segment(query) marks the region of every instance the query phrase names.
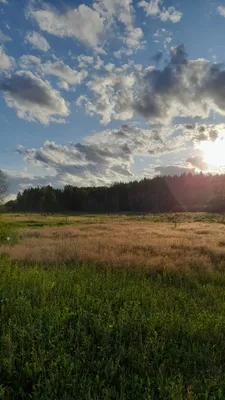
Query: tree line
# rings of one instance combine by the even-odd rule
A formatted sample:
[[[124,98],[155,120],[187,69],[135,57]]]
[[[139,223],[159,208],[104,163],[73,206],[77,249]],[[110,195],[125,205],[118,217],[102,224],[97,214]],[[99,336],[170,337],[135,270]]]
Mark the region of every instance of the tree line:
[[[186,211],[216,211],[221,212],[225,211],[225,175],[216,175],[192,174],[191,173],[178,176],[160,176],[148,179],[126,183],[118,183],[108,187],[104,186],[100,187],[75,187],[67,184],[63,189],[56,189],[50,186],[25,189],[22,193],[18,193],[16,200],[6,203],[7,211],[38,212],[44,213],[65,212],[108,212],[133,212],[156,213]]]

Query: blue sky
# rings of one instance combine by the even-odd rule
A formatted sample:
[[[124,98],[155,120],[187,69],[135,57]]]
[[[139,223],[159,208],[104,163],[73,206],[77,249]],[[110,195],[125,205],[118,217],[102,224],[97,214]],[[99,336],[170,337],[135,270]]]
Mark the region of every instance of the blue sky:
[[[118,181],[128,181],[161,174],[179,174],[185,172],[224,172],[225,147],[224,143],[225,127],[225,42],[225,0],[176,1],[172,0],[96,0],[92,1],[58,0],[37,1],[29,0],[0,0],[0,167],[8,177],[10,194],[15,195],[18,191],[30,186],[51,184],[60,187],[69,184],[80,186],[95,185],[108,185]]]

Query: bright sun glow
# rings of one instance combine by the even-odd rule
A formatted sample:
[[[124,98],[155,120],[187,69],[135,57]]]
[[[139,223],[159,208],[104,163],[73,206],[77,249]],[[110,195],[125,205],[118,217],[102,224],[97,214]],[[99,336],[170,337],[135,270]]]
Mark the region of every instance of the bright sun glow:
[[[221,141],[221,138],[219,138],[214,142],[208,141],[200,143],[200,149],[203,151],[204,155],[204,160],[207,164],[217,166],[224,166],[225,164],[225,139]]]

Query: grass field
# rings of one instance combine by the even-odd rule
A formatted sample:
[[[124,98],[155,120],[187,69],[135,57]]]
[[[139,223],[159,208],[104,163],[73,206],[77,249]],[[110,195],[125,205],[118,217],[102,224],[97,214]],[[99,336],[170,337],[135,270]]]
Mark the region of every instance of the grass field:
[[[152,400],[225,399],[225,225],[223,216],[202,214],[181,214],[177,215],[147,216],[120,215],[47,216],[29,215],[3,215],[0,229],[0,331],[0,399],[29,399]]]

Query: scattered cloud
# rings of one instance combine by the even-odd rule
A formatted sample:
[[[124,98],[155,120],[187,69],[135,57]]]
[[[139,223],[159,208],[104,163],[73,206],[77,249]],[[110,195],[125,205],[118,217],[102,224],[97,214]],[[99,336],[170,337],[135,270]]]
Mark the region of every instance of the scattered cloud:
[[[4,34],[0,28],[0,42],[7,42],[12,40],[9,36]]]
[[[116,152],[114,148],[109,150],[107,146],[103,146],[99,147],[95,145],[91,145],[76,143],[78,144],[71,143],[63,146],[47,140],[40,149],[26,149],[19,145],[18,153],[22,155],[27,163],[36,167],[45,168],[47,176],[55,176],[55,182],[65,182],[82,186],[105,184],[109,184],[118,180],[131,178],[132,174],[130,168],[133,161],[130,149],[126,147],[117,147]]]
[[[176,47],[172,47],[170,53],[170,59],[165,65],[163,69],[150,68],[150,70],[144,71],[137,71],[130,65],[128,70],[123,70],[116,68],[110,73],[100,76],[95,77],[88,83],[88,87],[92,94],[92,98],[85,96],[81,96],[78,100],[77,105],[84,104],[87,113],[91,115],[100,115],[102,123],[106,124],[113,120],[127,120],[131,119],[136,115],[143,116],[149,123],[158,122],[168,123],[176,117],[196,117],[207,118],[212,111],[225,116],[225,94],[224,90],[225,80],[225,72],[223,64],[219,63],[212,63],[204,59],[188,60],[184,46],[181,45]]]
[[[47,81],[45,81],[36,76],[31,72],[22,70],[9,77],[8,77],[1,81],[0,85],[0,89],[4,94],[5,101],[10,108],[15,108],[17,112],[18,117],[30,121],[39,122],[43,124],[48,124],[52,122],[62,123],[65,122],[65,117],[69,115],[69,109],[67,104],[63,98],[61,97],[59,92],[52,88],[51,84]]]
[[[26,15],[36,21],[40,29],[51,34],[62,38],[69,37],[76,39],[89,47],[97,47],[100,43],[101,36],[104,30],[104,19],[98,12],[83,4],[79,5],[79,8],[69,9],[65,14],[61,14],[55,8],[43,3],[43,9],[28,8]]]
[[[129,148],[130,152],[134,155],[151,155],[153,156],[176,151],[186,147],[189,143],[190,139],[180,128],[172,127],[162,127],[161,125],[153,127],[150,129],[144,129],[132,125],[124,124],[118,129],[106,130],[85,138],[85,143],[92,144],[99,146],[108,146],[116,150],[116,146]],[[174,137],[174,130],[178,131]]]
[[[172,32],[167,30],[163,28],[161,29],[159,29],[154,33],[153,38],[154,42],[157,43],[162,43],[165,50],[168,52],[171,46],[170,46],[173,39],[173,34]]]
[[[143,8],[147,16],[153,16],[158,17],[161,21],[165,22],[166,21],[171,21],[172,23],[176,23],[180,21],[182,17],[182,12],[178,11],[172,6],[168,8],[161,6],[164,2],[161,0],[150,0],[150,2],[143,0],[138,3],[138,6]]]
[[[222,17],[225,17],[225,7],[223,6],[218,6],[217,9]]]
[[[25,42],[31,44],[32,47],[38,49],[42,51],[47,52],[50,48],[48,41],[41,35],[37,32],[33,31],[29,31],[31,32],[28,32],[25,38]]]
[[[97,54],[106,54],[103,48],[108,38],[108,37],[120,39],[128,48],[133,49],[133,52],[143,48],[144,42],[142,41],[143,35],[142,28],[134,26],[134,12],[132,4],[132,0],[125,0],[122,2],[119,0],[96,0],[89,6],[82,4],[75,8],[69,8],[64,14],[55,8],[43,2],[41,8],[34,7],[34,4],[27,9],[26,16],[35,20],[41,30],[62,38],[72,38],[95,50]],[[118,31],[123,26],[122,33],[118,36]]]
[[[182,14],[179,10],[178,12],[174,7],[170,7],[167,9],[163,8],[163,9],[160,14],[159,17],[161,20],[162,21],[171,21],[173,23],[177,23],[181,20],[182,16]]]
[[[205,124],[193,123],[195,124],[190,124],[182,125],[182,128],[184,132],[190,131],[191,133],[192,140],[193,140],[198,143],[198,142],[203,141],[209,141],[214,142],[219,136],[221,132],[224,132],[225,128],[225,124]],[[179,125],[177,125],[177,128],[179,128]]]
[[[79,64],[78,65],[79,68],[87,68],[88,66],[92,66],[94,63],[94,58],[93,56],[89,56],[82,54],[77,57],[77,59]]]
[[[59,86],[64,89],[69,90],[69,85],[73,86],[81,84],[83,80],[87,77],[88,73],[85,69],[78,71],[65,64],[62,60],[54,61],[47,61],[46,63],[42,63],[40,58],[30,55],[25,55],[20,58],[20,64],[22,68],[29,69],[33,67],[38,73],[44,76],[55,76],[60,79]]]
[[[0,46],[0,72],[5,72],[11,70],[15,65],[15,60],[14,58],[9,56],[6,54],[3,46]]]
[[[0,3],[4,4],[8,4],[8,0],[0,0]]]

